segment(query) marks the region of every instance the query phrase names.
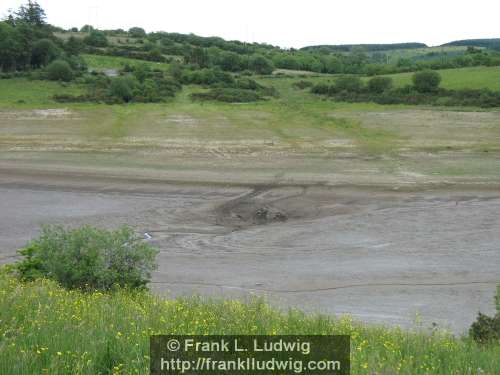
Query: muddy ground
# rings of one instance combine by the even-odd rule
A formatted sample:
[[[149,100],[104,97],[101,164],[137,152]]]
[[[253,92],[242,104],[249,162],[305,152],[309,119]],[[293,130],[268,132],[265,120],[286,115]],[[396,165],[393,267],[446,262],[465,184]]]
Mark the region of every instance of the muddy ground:
[[[466,187],[441,189],[429,187],[417,190],[294,184],[246,186],[172,184],[167,181],[128,177],[99,176],[82,173],[34,173],[23,170],[0,169],[0,263],[15,261],[15,250],[35,236],[43,223],[58,223],[77,226],[83,223],[113,227],[123,224],[131,225],[141,234],[147,233],[153,238],[148,241],[160,248],[159,265],[151,286],[154,291],[171,296],[199,294],[204,296],[247,297],[254,294],[266,296],[270,303],[282,307],[294,306],[309,311],[340,314],[348,313],[364,321],[411,327],[420,326],[427,330],[434,323],[460,333],[465,331],[479,311],[493,314],[495,285],[500,282],[500,189],[480,190]]]

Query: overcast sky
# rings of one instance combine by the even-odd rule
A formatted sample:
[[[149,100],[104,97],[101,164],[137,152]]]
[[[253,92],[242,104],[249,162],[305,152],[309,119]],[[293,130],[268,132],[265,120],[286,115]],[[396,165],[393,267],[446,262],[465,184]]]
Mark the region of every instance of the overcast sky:
[[[250,0],[246,1],[230,0],[144,0],[138,1],[116,0],[40,0],[39,4],[45,9],[50,23],[64,28],[79,27],[88,23],[103,29],[129,28],[138,25],[149,31],[161,31],[197,34],[203,36],[217,36],[245,41],[265,42],[283,47],[302,47],[307,45],[330,44],[418,42],[436,45],[459,39],[500,37],[500,0],[421,0],[415,1],[393,0],[281,0]],[[17,8],[24,0],[0,0],[0,15],[5,16],[9,8]]]

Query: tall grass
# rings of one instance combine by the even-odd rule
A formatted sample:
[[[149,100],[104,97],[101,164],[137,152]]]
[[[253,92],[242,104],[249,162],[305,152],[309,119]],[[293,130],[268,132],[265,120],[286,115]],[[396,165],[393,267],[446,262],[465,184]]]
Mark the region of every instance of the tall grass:
[[[286,313],[277,311],[258,299],[245,303],[234,301],[213,301],[194,298],[187,299],[165,300],[146,292],[119,291],[107,294],[98,292],[85,294],[77,291],[67,291],[51,281],[40,281],[24,284],[5,274],[0,274],[0,374],[147,374],[149,361],[148,352],[149,335],[157,334],[350,334],[352,339],[352,374],[458,374],[500,374],[500,346],[480,347],[469,340],[456,338],[444,332],[422,333],[368,326],[355,322],[348,317],[336,319],[324,316],[309,316],[294,309]]]

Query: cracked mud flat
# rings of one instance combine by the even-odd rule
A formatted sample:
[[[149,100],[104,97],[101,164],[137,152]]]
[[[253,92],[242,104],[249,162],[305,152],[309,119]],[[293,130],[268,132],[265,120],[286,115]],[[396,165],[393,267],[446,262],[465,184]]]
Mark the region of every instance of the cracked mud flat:
[[[160,266],[150,287],[157,293],[172,296],[199,294],[205,296],[248,298],[251,294],[264,295],[271,304],[281,307],[293,306],[307,311],[339,314],[348,313],[364,321],[414,328],[417,313],[424,329],[434,323],[458,333],[464,332],[480,310],[485,313],[494,313],[493,298],[496,284],[500,282],[500,191],[456,189],[409,192],[354,188],[299,186],[220,187],[177,185],[141,180],[100,179],[78,176],[36,178],[3,171],[0,176],[0,263],[15,261],[15,250],[36,235],[41,223],[58,223],[76,226],[85,223],[110,227],[128,223],[139,232],[151,234],[151,242],[161,249],[158,260]]]
[[[65,178],[34,178],[3,172],[0,177],[0,263],[15,261],[15,250],[38,233],[40,223],[76,225],[87,223],[109,227],[127,223],[141,233],[149,233],[151,242],[160,247],[159,266],[151,286],[155,292],[171,296],[199,294],[205,296],[246,298],[253,294],[266,296],[270,303],[281,307],[294,306],[308,311],[340,314],[349,313],[363,321],[414,327],[417,313],[425,329],[434,323],[460,333],[467,329],[479,310],[492,314],[495,285],[500,282],[499,266],[500,262],[500,192],[465,190],[402,192],[372,189],[294,186],[222,187],[176,185],[140,180],[103,179],[69,175]]]

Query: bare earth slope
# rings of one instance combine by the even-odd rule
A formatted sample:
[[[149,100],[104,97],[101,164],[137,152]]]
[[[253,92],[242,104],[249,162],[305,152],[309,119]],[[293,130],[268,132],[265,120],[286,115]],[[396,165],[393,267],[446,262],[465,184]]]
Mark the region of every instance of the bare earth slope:
[[[365,321],[413,326],[418,312],[426,329],[434,322],[460,333],[467,329],[479,310],[492,314],[495,286],[500,280],[500,111],[472,112],[369,105],[350,105],[323,101],[293,89],[287,77],[274,80],[283,98],[249,105],[201,104],[191,103],[184,92],[172,103],[158,105],[102,106],[84,105],[65,108],[0,110],[0,263],[14,262],[17,250],[38,233],[41,224],[56,223],[75,226],[85,223],[110,228],[126,223],[160,247],[159,267],[151,287],[159,293],[174,295],[234,296],[265,295],[273,304],[329,313],[350,313]]]

